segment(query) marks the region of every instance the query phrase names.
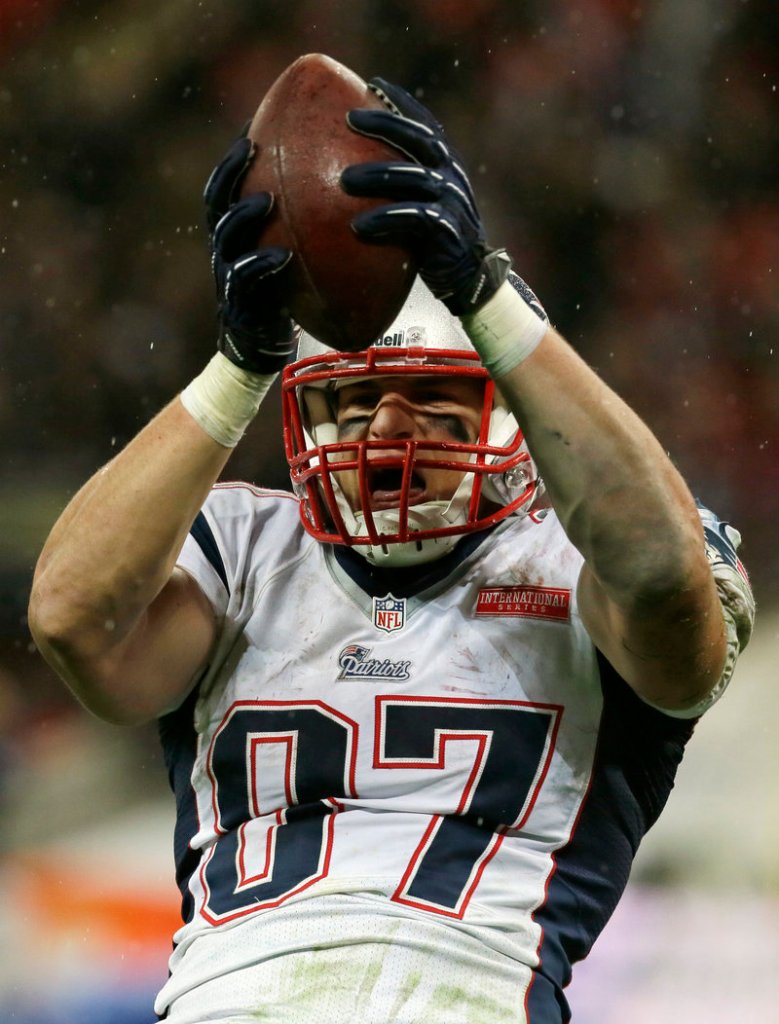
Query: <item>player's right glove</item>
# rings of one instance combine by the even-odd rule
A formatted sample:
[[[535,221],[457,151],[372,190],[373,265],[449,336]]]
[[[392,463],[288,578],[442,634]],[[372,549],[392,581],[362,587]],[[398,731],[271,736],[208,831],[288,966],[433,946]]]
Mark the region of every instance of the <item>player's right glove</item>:
[[[274,205],[271,193],[259,193],[239,200],[240,188],[255,155],[255,145],[243,135],[233,145],[209,178],[204,191],[213,276],[216,284],[219,321],[218,348],[229,360],[242,369],[262,374],[272,374],[281,370],[294,350],[292,320],[283,305],[283,273],[293,255],[289,250],[278,246],[256,247],[263,223]]]

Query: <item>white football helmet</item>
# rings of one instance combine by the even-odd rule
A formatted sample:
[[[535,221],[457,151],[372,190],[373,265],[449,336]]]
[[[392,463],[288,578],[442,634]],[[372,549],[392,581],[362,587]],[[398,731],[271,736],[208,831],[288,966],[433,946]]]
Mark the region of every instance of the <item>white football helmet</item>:
[[[358,353],[331,350],[301,330],[296,361],[284,368],[282,383],[284,441],[294,490],[301,502],[301,519],[306,530],[319,541],[351,546],[374,564],[394,566],[423,563],[447,554],[462,535],[486,528],[512,514],[527,512],[539,490],[540,481],[520,430],[459,322],[418,277],[405,304],[388,331]],[[400,440],[338,440],[334,405],[338,388],[366,377],[405,377],[409,375],[477,379],[484,383],[480,433],[477,442]],[[463,477],[451,499],[409,504],[412,478],[430,468],[462,470]],[[398,472],[399,496],[398,507],[370,510],[371,474],[378,466]],[[352,508],[339,481],[339,474],[356,471],[362,508]],[[377,454],[382,450],[389,451],[385,459]]]

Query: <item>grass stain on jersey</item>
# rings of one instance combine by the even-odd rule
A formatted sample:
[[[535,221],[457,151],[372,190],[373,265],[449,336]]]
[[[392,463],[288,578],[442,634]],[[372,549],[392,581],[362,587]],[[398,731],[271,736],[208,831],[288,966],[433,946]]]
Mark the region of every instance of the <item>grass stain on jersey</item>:
[[[344,961],[343,951],[337,947],[311,947],[305,954],[305,961],[296,963],[290,974],[287,998],[299,1014],[308,1009],[322,1011],[324,996],[342,1006],[351,1003],[359,1005],[364,998],[368,1000],[378,981],[382,970],[382,958],[374,959],[363,965],[360,977],[353,969],[347,974],[343,971]]]
[[[394,1021],[397,1017],[401,1010],[414,994],[422,979],[422,974],[418,971],[412,971],[404,981],[400,990],[394,1001],[388,1017],[388,1021]]]
[[[368,997],[375,987],[379,979],[382,969],[382,962],[374,960],[365,967],[363,974],[356,989],[358,1002],[363,996]]]
[[[506,1020],[507,1005],[490,998],[486,992],[482,991],[475,993],[457,986],[441,984],[434,991],[430,1001],[429,1008],[431,1021],[446,1020],[450,1015],[458,1020],[467,1020],[469,1024],[497,1024]],[[509,1012],[514,1012],[513,1006]]]
[[[296,963],[292,976],[294,991],[295,1005],[304,1004],[309,1001],[321,1000],[323,989],[332,978],[333,967],[329,955],[333,951],[325,947],[312,947],[306,956],[304,963]],[[316,954],[327,954],[323,959],[318,959]]]

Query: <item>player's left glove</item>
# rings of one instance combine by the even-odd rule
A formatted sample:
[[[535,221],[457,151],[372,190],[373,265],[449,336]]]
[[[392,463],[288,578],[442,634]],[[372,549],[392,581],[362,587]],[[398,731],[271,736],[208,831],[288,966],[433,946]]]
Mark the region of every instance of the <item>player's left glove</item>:
[[[443,301],[452,313],[461,317],[481,307],[494,295],[509,273],[511,262],[506,250],[489,247],[468,177],[456,152],[449,145],[442,126],[427,108],[399,86],[375,77],[368,86],[385,104],[388,110],[362,109],[350,111],[346,121],[355,132],[382,140],[408,156],[412,162],[383,162],[354,165],[342,171],[341,183],[347,194],[388,198],[393,202],[356,216],[352,226],[362,240],[409,243],[417,258],[421,276],[435,296]]]

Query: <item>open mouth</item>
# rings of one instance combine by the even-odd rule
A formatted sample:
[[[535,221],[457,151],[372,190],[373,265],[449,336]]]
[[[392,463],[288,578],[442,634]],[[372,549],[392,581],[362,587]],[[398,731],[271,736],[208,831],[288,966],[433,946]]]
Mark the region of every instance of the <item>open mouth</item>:
[[[368,487],[370,495],[370,505],[372,510],[377,510],[396,507],[400,504],[403,481],[403,471],[399,468],[377,468],[368,470]],[[413,472],[408,497],[409,505],[421,503],[426,497],[426,483],[419,473]]]

